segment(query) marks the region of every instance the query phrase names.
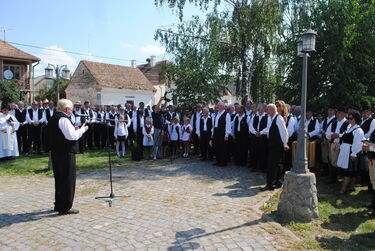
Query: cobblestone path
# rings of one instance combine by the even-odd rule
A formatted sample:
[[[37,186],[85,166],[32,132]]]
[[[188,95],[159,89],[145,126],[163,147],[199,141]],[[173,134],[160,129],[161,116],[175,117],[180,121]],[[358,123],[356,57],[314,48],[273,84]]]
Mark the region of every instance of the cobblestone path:
[[[9,177],[0,177],[0,250],[111,250],[289,250],[293,243],[298,242],[298,238],[281,226],[264,216],[259,209],[270,196],[270,192],[261,192],[258,188],[264,184],[264,178],[258,174],[250,173],[246,168],[230,167],[215,167],[209,163],[196,160],[178,160],[173,163],[166,161],[132,163],[128,166],[117,168],[114,172],[114,185],[115,195],[125,195],[126,197],[115,199],[111,208],[105,200],[96,200],[94,196],[109,195],[108,173],[104,172],[96,172],[78,176],[74,208],[79,209],[81,214],[75,215],[59,216],[51,210],[53,205],[54,189],[53,177],[41,176]]]

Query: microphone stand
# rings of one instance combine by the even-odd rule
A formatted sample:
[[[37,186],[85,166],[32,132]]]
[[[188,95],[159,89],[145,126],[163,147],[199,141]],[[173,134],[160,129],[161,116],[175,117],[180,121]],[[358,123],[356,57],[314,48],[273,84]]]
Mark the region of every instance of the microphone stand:
[[[110,126],[106,125],[107,135],[107,140],[108,158],[109,170],[110,180],[109,178],[110,186],[110,194],[107,196],[98,196],[94,198],[97,199],[109,199],[105,201],[108,202],[109,207],[112,207],[113,200],[117,198],[125,197],[129,197],[129,195],[123,196],[117,196],[114,194],[113,187],[113,180],[112,169],[111,152],[111,148],[109,140],[109,127]],[[101,122],[106,121],[104,122],[111,121],[117,121],[114,119],[102,119],[104,118],[100,119],[101,120],[95,119]],[[92,119],[88,116],[90,115],[83,114],[79,114],[78,117],[89,117],[89,119]],[[127,122],[126,120],[122,122]],[[121,120],[116,120],[119,121]]]

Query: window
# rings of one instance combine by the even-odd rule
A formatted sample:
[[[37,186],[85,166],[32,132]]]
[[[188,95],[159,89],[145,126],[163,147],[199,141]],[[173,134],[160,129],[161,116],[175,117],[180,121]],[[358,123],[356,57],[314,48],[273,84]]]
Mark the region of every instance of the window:
[[[9,70],[13,73],[13,77],[12,79],[20,80],[21,76],[21,71],[20,66],[14,65],[4,65],[3,68],[3,75],[5,71]]]

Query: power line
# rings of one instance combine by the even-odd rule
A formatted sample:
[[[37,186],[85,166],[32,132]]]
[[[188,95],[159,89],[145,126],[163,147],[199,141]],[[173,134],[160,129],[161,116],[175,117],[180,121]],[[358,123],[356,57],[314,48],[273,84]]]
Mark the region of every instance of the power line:
[[[8,43],[16,45],[28,47],[41,49],[60,52],[65,52],[71,54],[97,58],[114,60],[130,62],[133,60],[117,58],[104,56],[93,55],[86,53],[82,53],[70,51],[56,49],[33,45],[25,44],[13,42],[6,42]],[[145,62],[143,61],[135,60],[138,62]]]

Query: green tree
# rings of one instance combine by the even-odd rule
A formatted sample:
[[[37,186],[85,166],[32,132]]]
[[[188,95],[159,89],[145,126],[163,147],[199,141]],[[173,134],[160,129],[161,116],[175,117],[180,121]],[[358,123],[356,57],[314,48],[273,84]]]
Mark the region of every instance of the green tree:
[[[269,67],[267,64],[276,48],[277,42],[277,32],[282,23],[282,7],[277,0],[230,0],[226,1],[227,8],[222,11],[216,10],[221,1],[195,0],[157,0],[155,5],[163,5],[167,4],[171,8],[178,9],[180,16],[181,23],[177,33],[181,36],[186,36],[193,40],[197,40],[197,44],[208,44],[209,48],[215,50],[214,57],[218,60],[212,60],[219,66],[215,69],[219,71],[225,71],[226,75],[231,75],[236,82],[237,92],[243,99],[247,99],[250,93],[251,98],[262,99],[258,95],[267,95],[265,91],[255,92],[253,87],[253,83],[260,86],[266,85],[271,83],[264,77],[271,75],[270,73],[274,71],[274,67]],[[212,5],[214,10],[206,16],[206,21],[200,26],[206,28],[203,33],[200,28],[195,29],[193,34],[190,33],[186,34],[185,23],[182,22],[183,10],[186,2],[192,3],[206,11]],[[169,41],[177,41],[175,46],[171,49],[168,48],[168,42],[164,44],[169,52],[173,55],[176,47],[185,45],[178,42],[179,38],[169,30],[164,33],[162,42]],[[161,29],[157,33],[160,38]]]
[[[51,88],[44,89],[39,92],[39,95],[36,96],[35,99],[46,99],[51,100],[56,102],[56,94],[57,84],[55,80]],[[59,81],[60,98],[66,98],[66,95],[65,90],[69,84],[69,80],[61,79]]]
[[[7,104],[18,101],[20,96],[20,90],[19,85],[17,82],[4,80],[5,81],[0,81],[0,100],[1,100],[3,104]]]

